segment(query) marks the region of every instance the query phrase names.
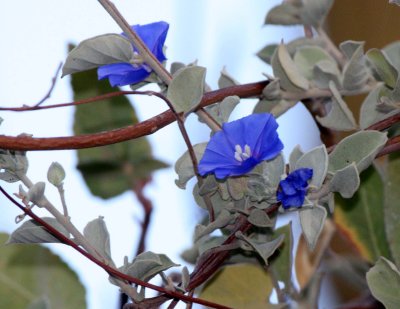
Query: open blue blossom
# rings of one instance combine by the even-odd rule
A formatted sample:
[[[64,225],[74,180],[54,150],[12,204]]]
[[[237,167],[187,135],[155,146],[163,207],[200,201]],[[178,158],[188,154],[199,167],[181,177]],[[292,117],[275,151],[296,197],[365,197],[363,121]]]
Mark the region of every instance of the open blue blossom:
[[[151,69],[144,64],[138,63],[139,64],[123,63],[116,63],[102,66],[98,68],[98,80],[108,78],[111,85],[114,86],[120,86],[132,84],[140,82],[147,78],[151,74]],[[167,60],[163,52],[163,47],[169,26],[166,22],[162,21],[144,25],[135,25],[131,27],[137,34],[160,62]]]
[[[222,130],[214,134],[208,144],[198,167],[200,175],[204,176],[213,172],[217,178],[221,179],[230,176],[237,176],[245,174],[252,170],[257,164],[264,160],[270,160],[277,156],[283,148],[283,144],[280,140],[276,131],[278,124],[271,114],[266,113],[262,114],[253,114],[235,121],[223,124]]]
[[[280,181],[279,188],[277,192],[277,200],[281,202],[284,209],[287,209],[291,207],[295,207],[299,208],[303,205],[308,185],[308,181],[312,178],[313,174],[313,170],[309,168],[301,168],[294,171],[288,175],[285,179]]]

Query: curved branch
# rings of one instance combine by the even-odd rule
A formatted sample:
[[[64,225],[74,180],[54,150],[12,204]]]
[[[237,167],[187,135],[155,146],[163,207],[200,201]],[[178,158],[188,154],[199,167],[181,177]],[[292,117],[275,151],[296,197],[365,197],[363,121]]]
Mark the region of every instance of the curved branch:
[[[5,195],[8,199],[30,217],[45,228],[48,232],[54,236],[64,244],[68,245],[72,247],[77,251],[90,260],[102,268],[111,275],[134,284],[140,285],[157,291],[163,293],[171,298],[177,298],[183,301],[197,303],[214,308],[225,309],[231,309],[225,306],[210,302],[202,299],[189,296],[173,291],[164,288],[141,280],[125,274],[110,266],[104,263],[90,254],[79,246],[73,241],[33,213],[31,209],[27,208],[20,204],[0,186],[1,193]]]
[[[176,120],[171,110],[168,110],[156,116],[137,124],[109,131],[85,135],[66,137],[61,137],[39,138],[20,136],[19,137],[0,135],[0,148],[3,149],[28,151],[37,150],[54,150],[77,149],[96,147],[112,144],[137,138],[153,133]],[[222,101],[227,96],[235,95],[244,98],[252,97],[260,95],[263,89],[268,83],[268,81],[262,81],[253,83],[229,87],[205,93],[199,107],[200,108]]]

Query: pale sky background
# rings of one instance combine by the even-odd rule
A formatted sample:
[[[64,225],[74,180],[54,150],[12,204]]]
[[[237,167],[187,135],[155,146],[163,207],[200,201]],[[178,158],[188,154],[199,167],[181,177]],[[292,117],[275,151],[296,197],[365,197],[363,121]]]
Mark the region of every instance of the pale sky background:
[[[172,0],[124,1],[115,1],[116,5],[131,24],[142,24],[161,20],[168,21],[170,27],[166,42],[167,48],[168,68],[173,61],[188,63],[197,59],[199,65],[207,67],[207,82],[215,90],[222,66],[241,83],[254,82],[264,79],[262,73],[271,73],[271,69],[254,55],[265,45],[278,42],[283,38],[288,41],[303,34],[300,27],[263,27],[264,18],[268,9],[280,1],[262,0],[245,1],[231,0],[176,1]],[[59,63],[65,59],[68,42],[77,43],[83,40],[101,34],[122,32],[97,1],[59,0],[42,0],[38,1],[14,0],[3,6],[0,12],[0,24],[2,43],[0,51],[0,106],[11,106],[32,105],[39,101],[49,89],[51,80]],[[117,198],[105,201],[91,196],[75,167],[77,162],[75,151],[28,152],[30,167],[28,173],[33,182],[46,181],[47,168],[54,161],[61,163],[67,172],[65,182],[66,198],[72,220],[80,230],[90,221],[101,215],[105,218],[111,237],[112,254],[117,266],[122,264],[124,255],[131,257],[135,249],[140,230],[137,221],[142,218],[142,211],[133,194],[128,192]],[[147,187],[146,194],[153,201],[155,208],[147,243],[147,249],[159,253],[166,253],[175,263],[183,263],[179,256],[182,251],[190,246],[192,233],[196,222],[196,207],[192,202],[190,185],[187,191],[180,190],[174,185],[175,174],[172,167],[155,173],[153,183]],[[4,119],[0,134],[15,135],[25,132],[37,137],[66,136],[72,135],[73,107],[21,113],[1,112],[0,116]],[[79,275],[80,279],[87,289],[87,304],[89,309],[115,308],[119,298],[116,287],[108,283],[107,274],[71,249],[61,245],[50,245],[51,250],[61,256]],[[280,124],[279,133],[285,145],[285,157],[298,142],[304,150],[312,149],[318,142],[318,135],[308,115],[301,106],[297,106],[278,120]],[[171,164],[185,151],[185,145],[175,123],[148,137],[155,157]],[[144,120],[165,110],[164,104],[155,98],[131,97],[140,119]],[[12,232],[16,227],[14,219],[20,212],[0,195],[0,232]],[[53,104],[73,101],[68,78],[59,79],[50,99],[44,104]],[[196,117],[190,117],[186,124],[193,143],[205,141],[209,131],[204,125],[195,123]],[[232,119],[248,115],[255,102],[245,104],[233,113]],[[58,206],[59,198],[54,187],[47,183],[46,196]],[[17,192],[18,185],[1,183],[9,193]]]

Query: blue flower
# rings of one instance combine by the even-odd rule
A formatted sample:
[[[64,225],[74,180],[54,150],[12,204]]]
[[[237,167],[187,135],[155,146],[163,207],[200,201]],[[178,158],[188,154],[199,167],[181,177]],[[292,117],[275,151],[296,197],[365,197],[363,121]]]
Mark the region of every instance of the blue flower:
[[[150,68],[143,64],[119,63],[115,63],[102,66],[98,68],[98,80],[108,78],[111,85],[114,86],[120,86],[138,83],[147,78],[151,72]],[[163,52],[163,47],[169,26],[166,22],[161,21],[144,25],[135,25],[131,27],[138,35],[159,61],[161,62],[167,60]]]
[[[235,121],[223,124],[222,130],[214,134],[208,144],[198,167],[200,176],[204,176],[213,172],[217,178],[221,179],[230,176],[239,176],[247,173],[263,160],[270,160],[277,156],[283,148],[283,144],[280,140],[276,131],[278,124],[271,114],[263,113],[265,114],[253,114]]]
[[[308,180],[312,178],[313,174],[313,170],[309,168],[301,168],[294,171],[288,175],[285,179],[280,181],[279,188],[277,192],[277,200],[281,202],[284,209],[287,209],[291,207],[295,207],[299,208],[303,205],[308,185]]]

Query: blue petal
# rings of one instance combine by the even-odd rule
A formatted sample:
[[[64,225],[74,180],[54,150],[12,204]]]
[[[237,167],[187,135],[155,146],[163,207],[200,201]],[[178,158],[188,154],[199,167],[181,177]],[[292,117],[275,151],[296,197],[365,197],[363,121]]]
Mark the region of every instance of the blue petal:
[[[139,36],[156,57],[161,62],[167,59],[166,58],[163,52],[163,45],[164,45],[169,26],[169,24],[163,21],[159,21],[161,22],[156,22],[144,25],[135,25],[131,27]]]
[[[304,202],[305,196],[305,192],[301,191],[298,194],[294,195],[287,196],[285,195],[281,196],[281,199],[278,195],[278,200],[280,200],[284,209],[287,209],[291,207],[298,207],[298,208],[302,206]]]
[[[109,78],[110,84],[113,86],[120,86],[137,83],[145,79],[150,73],[142,67],[135,67],[128,63],[118,63],[106,65],[99,67],[97,72],[98,74],[98,79],[101,80],[105,78]]]
[[[296,189],[291,182],[286,179],[281,181],[280,182],[280,187],[285,195],[292,195],[296,193],[297,191]]]

